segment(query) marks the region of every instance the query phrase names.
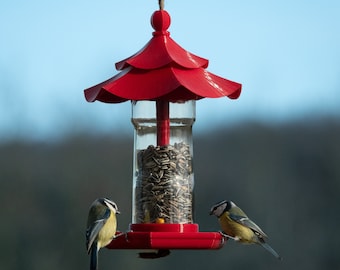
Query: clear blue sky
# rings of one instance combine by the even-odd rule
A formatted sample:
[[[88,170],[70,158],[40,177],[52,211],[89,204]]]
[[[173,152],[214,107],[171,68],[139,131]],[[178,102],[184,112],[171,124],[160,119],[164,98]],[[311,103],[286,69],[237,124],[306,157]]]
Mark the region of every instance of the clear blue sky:
[[[208,71],[243,84],[243,92],[238,100],[220,99],[198,101],[195,129],[199,132],[221,125],[227,125],[251,119],[273,122],[324,114],[340,115],[340,0],[287,0],[283,1],[261,0],[230,1],[224,0],[196,1],[192,0],[165,0],[165,9],[170,13],[172,20],[170,28],[171,37],[185,49],[210,60]],[[117,133],[132,133],[129,103],[110,105],[102,103],[86,103],[82,90],[115,75],[114,63],[132,55],[144,46],[152,36],[150,17],[158,7],[158,0],[95,1],[1,0],[0,8],[0,139],[16,136],[31,138],[48,138],[73,130],[90,130]]]

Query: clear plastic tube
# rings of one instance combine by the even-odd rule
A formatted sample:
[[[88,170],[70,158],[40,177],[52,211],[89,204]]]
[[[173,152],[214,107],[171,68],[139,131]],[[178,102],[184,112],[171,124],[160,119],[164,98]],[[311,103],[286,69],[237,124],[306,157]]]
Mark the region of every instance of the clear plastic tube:
[[[133,206],[132,217],[133,223],[193,223],[193,193],[194,179],[192,159],[193,155],[192,133],[192,129],[195,119],[195,101],[188,101],[181,103],[156,103],[156,101],[134,101],[132,104],[132,122],[134,126],[134,144],[133,185]],[[166,111],[162,116],[160,110]],[[168,106],[168,108],[163,108],[163,106]]]

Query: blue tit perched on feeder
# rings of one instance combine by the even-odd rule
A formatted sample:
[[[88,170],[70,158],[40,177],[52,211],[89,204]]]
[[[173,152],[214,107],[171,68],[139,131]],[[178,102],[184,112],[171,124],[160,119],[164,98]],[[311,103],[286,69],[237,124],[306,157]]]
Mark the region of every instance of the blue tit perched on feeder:
[[[262,231],[260,227],[251,220],[248,217],[236,204],[231,201],[224,200],[216,204],[212,207],[210,211],[210,215],[214,215],[218,218],[220,225],[222,229],[222,234],[227,237],[239,242],[249,244],[259,244],[277,258],[281,260],[281,258],[277,252],[265,242],[265,238],[268,236]]]
[[[86,245],[88,254],[90,254],[90,270],[96,270],[98,267],[98,253],[99,249],[104,247],[108,245],[115,237],[117,225],[116,214],[120,213],[116,204],[112,201],[106,198],[99,198],[94,201],[90,207],[89,212],[87,223],[86,238]]]

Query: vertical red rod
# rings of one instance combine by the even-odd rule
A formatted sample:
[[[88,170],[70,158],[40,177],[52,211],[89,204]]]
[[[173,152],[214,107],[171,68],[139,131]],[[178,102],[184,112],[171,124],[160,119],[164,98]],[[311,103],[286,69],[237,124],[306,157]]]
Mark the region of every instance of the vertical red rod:
[[[157,127],[157,145],[161,146],[168,145],[169,145],[170,141],[170,129],[169,108],[169,101],[157,100],[156,103],[156,107]]]

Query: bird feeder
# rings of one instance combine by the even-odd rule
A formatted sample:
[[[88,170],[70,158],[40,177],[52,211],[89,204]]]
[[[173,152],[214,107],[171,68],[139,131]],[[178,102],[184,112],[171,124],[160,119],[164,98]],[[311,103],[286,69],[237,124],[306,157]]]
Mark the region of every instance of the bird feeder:
[[[116,103],[131,101],[132,107],[132,121],[134,128],[133,196],[132,222],[128,231],[123,235],[116,237],[107,248],[116,249],[166,250],[173,249],[220,249],[225,241],[219,232],[201,232],[198,225],[194,221],[193,212],[194,182],[192,129],[195,119],[195,101],[204,98],[228,97],[234,99],[239,97],[241,90],[241,84],[222,78],[207,71],[208,60],[195,55],[180,47],[170,36],[168,30],[171,20],[169,14],[162,8],[152,14],[151,23],[154,30],[152,39],[139,52],[128,58],[116,63],[116,69],[120,71],[117,75],[99,84],[85,90],[85,97],[88,102],[100,101],[107,103]]]

